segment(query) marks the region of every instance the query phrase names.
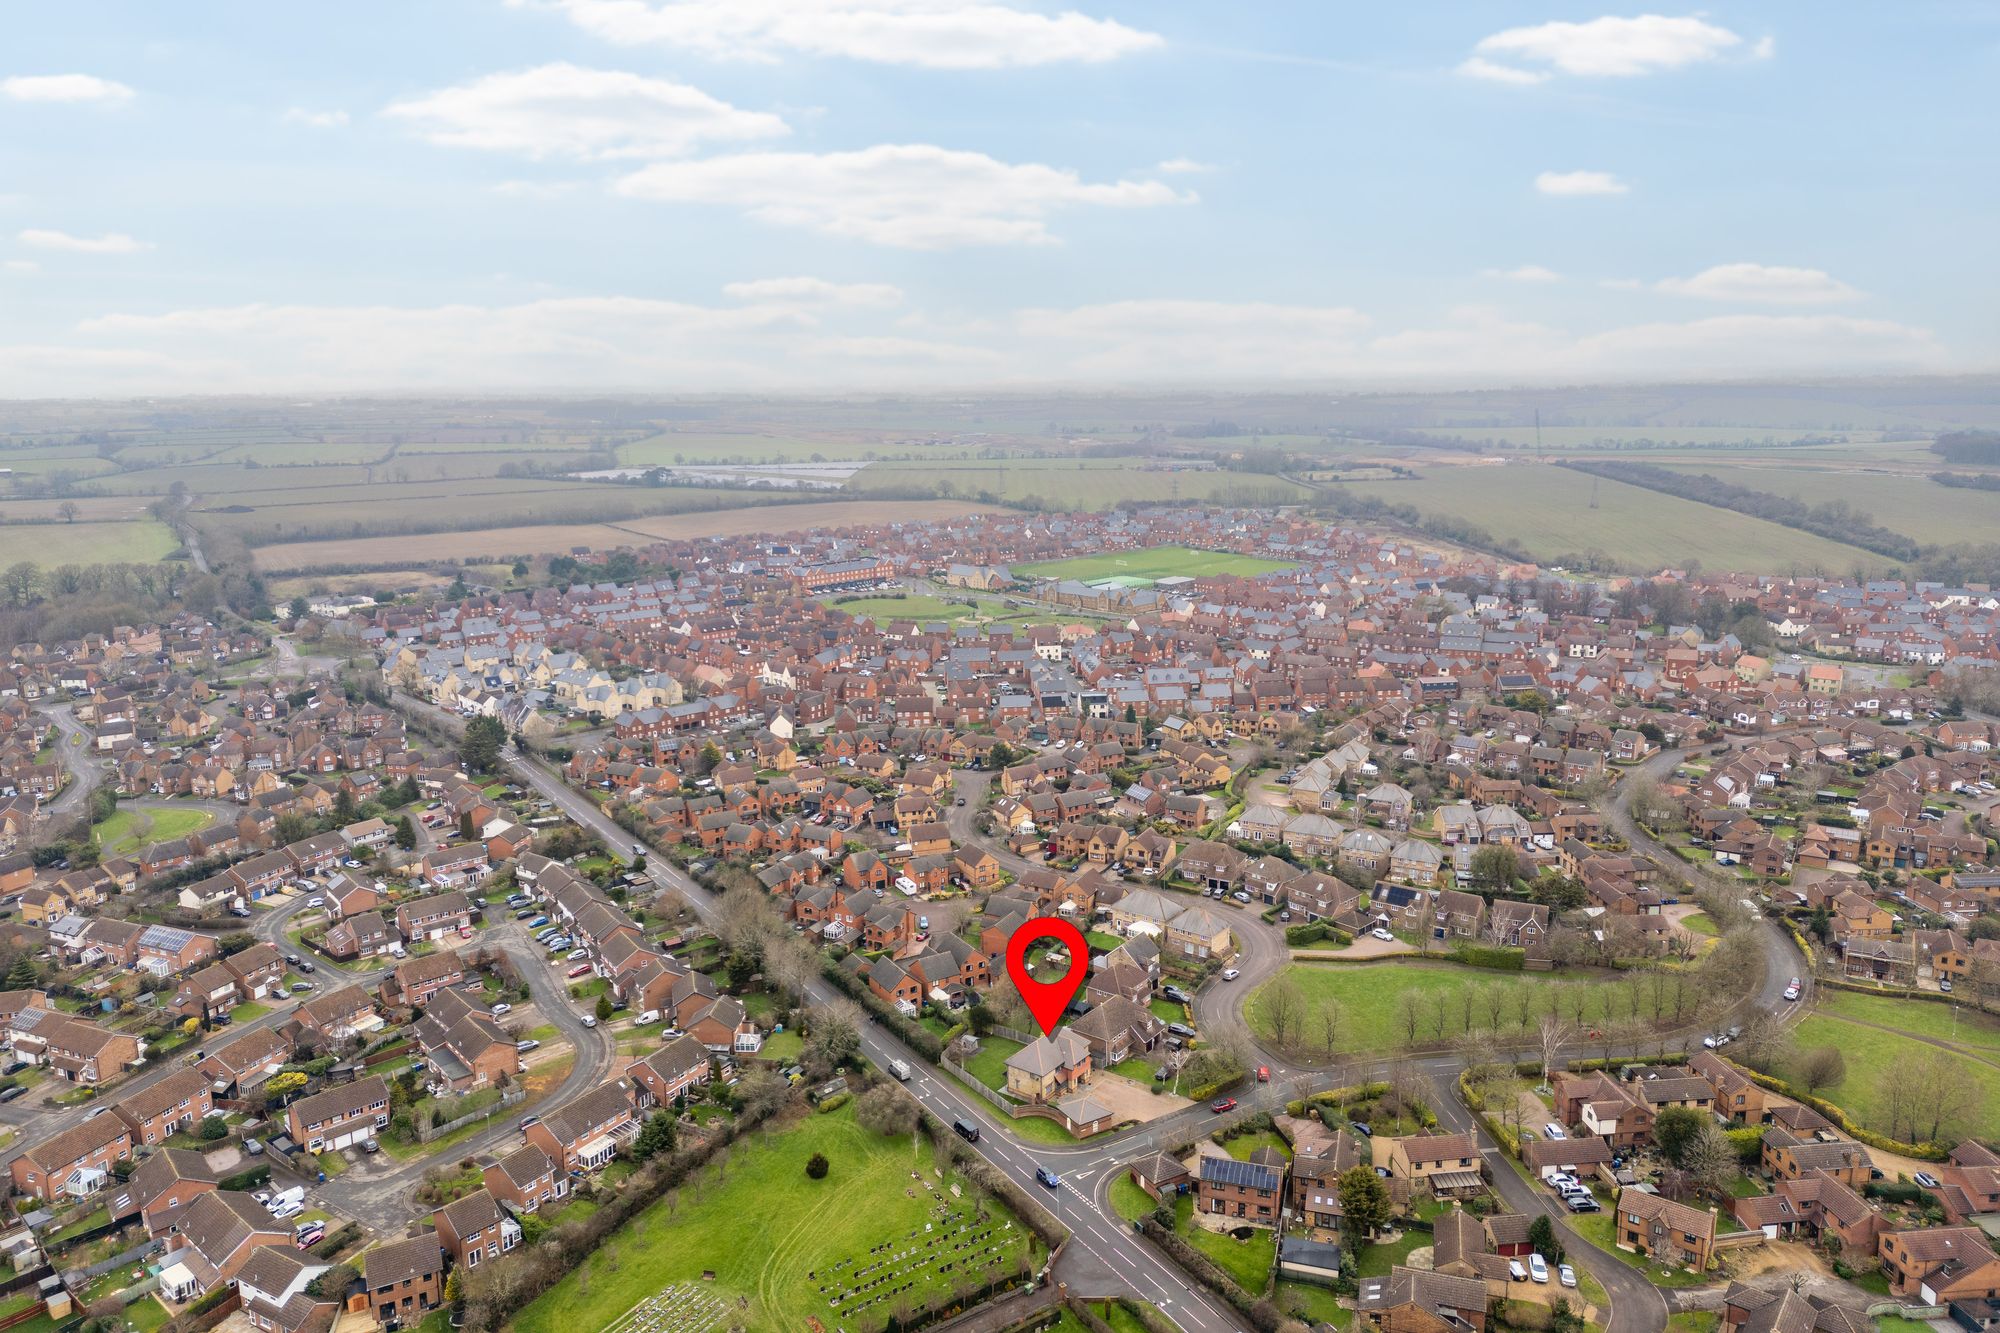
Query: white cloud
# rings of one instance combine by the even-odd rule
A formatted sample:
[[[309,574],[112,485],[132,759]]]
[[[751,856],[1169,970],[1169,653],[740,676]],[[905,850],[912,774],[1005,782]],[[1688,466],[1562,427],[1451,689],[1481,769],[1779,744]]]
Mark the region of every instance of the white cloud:
[[[1467,58],[1458,67],[1458,72],[1466,76],[1493,82],[1522,86],[1536,85],[1548,81],[1550,74],[1497,63],[1478,56]]]
[[[617,191],[628,196],[672,202],[732,205],[761,221],[902,248],[939,249],[955,246],[1050,243],[1047,215],[1066,207],[1148,207],[1194,200],[1155,180],[1085,183],[1075,172],[1037,163],[1007,164],[984,154],[925,145],[881,145],[857,151],[826,153],[751,153],[649,165],[619,182]]]
[[[1214,165],[1185,157],[1176,157],[1162,161],[1153,169],[1160,174],[1201,174],[1210,172],[1216,169]]]
[[[566,63],[554,63],[522,71],[497,73],[390,105],[385,112],[435,144],[520,153],[533,158],[564,157],[587,159],[642,158],[678,155],[710,142],[739,142],[785,135],[788,125],[777,115],[740,109],[685,84],[624,72],[589,69]]]
[[[1707,300],[1780,305],[1810,305],[1838,303],[1859,298],[1860,291],[1818,269],[1741,262],[1714,266],[1689,277],[1666,278],[1655,285],[1663,293]]]
[[[1744,314],[1577,332],[1517,318],[1487,307],[1460,308],[1434,324],[1381,329],[1362,311],[1338,305],[1148,299],[1016,311],[995,321],[911,320],[895,309],[835,302],[801,305],[792,288],[749,285],[752,294],[708,304],[609,297],[580,297],[437,307],[257,305],[104,315],[77,324],[65,337],[0,349],[0,394],[91,394],[120,392],[644,389],[693,391],[1133,383],[1506,384],[1938,371],[1964,368],[1922,327],[1815,312]]]
[[[337,109],[322,111],[315,111],[294,106],[286,111],[283,118],[287,122],[318,129],[341,128],[349,123],[349,114],[344,110]]]
[[[841,284],[818,278],[801,276],[733,282],[724,286],[723,293],[733,299],[751,302],[783,302],[871,307],[889,307],[901,304],[905,296],[899,288],[888,284],[856,283]]]
[[[84,74],[64,74],[37,76],[13,76],[0,81],[0,94],[12,100],[25,102],[123,104],[136,96],[135,91],[127,85],[111,80]]]
[[[1646,285],[1642,280],[1634,278],[1605,278],[1598,281],[1597,285],[1605,290],[1632,291],[1643,290]]]
[[[1611,173],[1593,170],[1576,170],[1567,172],[1544,171],[1535,178],[1535,189],[1544,194],[1563,197],[1609,196],[1627,194],[1631,187]]]
[[[18,233],[17,239],[23,244],[34,248],[81,253],[104,254],[133,254],[153,248],[151,243],[140,241],[124,233],[109,233],[95,237],[79,236],[57,230],[43,229],[27,229]]]
[[[1459,71],[1474,77],[1521,84],[1543,81],[1551,71],[1582,77],[1635,77],[1718,59],[1743,43],[1742,37],[1697,15],[1677,17],[1649,14],[1632,17],[1605,16],[1582,22],[1556,21],[1504,30],[1482,39]],[[1770,50],[1768,38],[1753,49],[1754,56],[1768,56]]]
[[[655,44],[716,57],[768,60],[789,52],[940,69],[988,69],[1064,62],[1099,63],[1162,46],[1162,37],[1111,20],[1093,18],[1071,10],[1047,15],[1000,0],[660,0],[508,0],[514,6],[538,5],[558,9],[587,32],[622,45]]]
[[[38,262],[30,260],[12,259],[4,262],[4,267],[6,271],[18,273],[35,273],[40,271],[41,267]]]
[[[1561,275],[1545,266],[1530,264],[1507,269],[1489,268],[1481,271],[1481,276],[1525,283],[1553,283],[1561,280]]]
[[[542,182],[516,179],[498,182],[489,187],[494,194],[516,198],[553,199],[569,194],[579,187],[579,181],[558,181]]]

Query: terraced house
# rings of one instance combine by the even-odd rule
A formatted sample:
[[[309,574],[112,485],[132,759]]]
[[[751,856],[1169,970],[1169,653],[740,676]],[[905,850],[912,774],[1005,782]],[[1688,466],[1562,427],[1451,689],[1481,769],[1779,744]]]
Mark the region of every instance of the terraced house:
[[[292,1139],[310,1152],[341,1149],[374,1137],[389,1124],[390,1097],[387,1085],[381,1077],[371,1076],[333,1087],[294,1102],[286,1110],[287,1123]]]

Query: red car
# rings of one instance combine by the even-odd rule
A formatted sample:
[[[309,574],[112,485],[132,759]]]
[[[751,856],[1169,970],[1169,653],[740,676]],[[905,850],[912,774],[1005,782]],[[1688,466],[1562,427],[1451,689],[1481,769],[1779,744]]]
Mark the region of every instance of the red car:
[[[1221,1114],[1233,1110],[1238,1105],[1235,1098],[1222,1098],[1211,1104],[1212,1113]]]
[[[1256,1075],[1258,1082],[1270,1082],[1270,1074],[1268,1066],[1261,1065],[1257,1067]]]
[[[569,969],[566,975],[572,979],[587,975],[591,970],[591,965],[586,962],[580,963]]]

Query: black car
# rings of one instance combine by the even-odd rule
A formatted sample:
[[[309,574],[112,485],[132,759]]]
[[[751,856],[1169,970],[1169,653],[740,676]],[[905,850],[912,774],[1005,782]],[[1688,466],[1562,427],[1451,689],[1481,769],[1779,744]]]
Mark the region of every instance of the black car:
[[[1195,1029],[1185,1024],[1179,1023],[1169,1023],[1167,1030],[1172,1034],[1187,1039],[1197,1036]]]
[[[1178,986],[1172,984],[1168,984],[1162,987],[1162,993],[1168,1000],[1179,1003],[1189,1003],[1189,997],[1187,993]]]

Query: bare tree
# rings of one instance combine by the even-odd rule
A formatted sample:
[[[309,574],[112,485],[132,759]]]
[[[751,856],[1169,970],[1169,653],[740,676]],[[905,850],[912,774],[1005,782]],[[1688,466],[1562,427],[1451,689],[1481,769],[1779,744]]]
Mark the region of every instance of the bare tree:
[[[1260,995],[1264,1018],[1269,1025],[1278,1045],[1284,1047],[1291,1046],[1295,1035],[1302,1035],[1305,1012],[1303,995],[1296,981],[1287,973],[1282,973],[1267,986]]]
[[[1739,1171],[1735,1149],[1713,1120],[1707,1120],[1683,1152],[1683,1168],[1696,1186],[1718,1197],[1726,1197],[1731,1183]]]
[[[1833,1045],[1822,1045],[1802,1051],[1793,1063],[1793,1080],[1809,1095],[1817,1094],[1821,1090],[1843,1082],[1847,1072],[1844,1056],[1839,1048]]]
[[[1909,1059],[1907,1073],[1911,1080],[1911,1138],[1917,1142],[1942,1143],[1951,1141],[1966,1119],[1977,1108],[1979,1099],[1975,1086],[1964,1074],[1953,1054],[1941,1048],[1923,1047]]]
[[[1402,1031],[1405,1045],[1414,1045],[1422,1022],[1421,1005],[1418,993],[1412,990],[1405,990],[1398,995],[1395,1020],[1398,1028]]]
[[[1325,1059],[1331,1062],[1337,1052],[1345,1016],[1343,1007],[1338,1000],[1329,998],[1320,1005],[1315,1014],[1320,1048]]]
[[[1443,1041],[1448,1020],[1451,998],[1448,990],[1440,989],[1433,992],[1430,997],[1431,1025],[1436,1040]]]
[[[1538,1043],[1541,1054],[1542,1084],[1546,1087],[1559,1060],[1561,1050],[1575,1035],[1571,1025],[1553,1013],[1543,1018],[1538,1031]]]

